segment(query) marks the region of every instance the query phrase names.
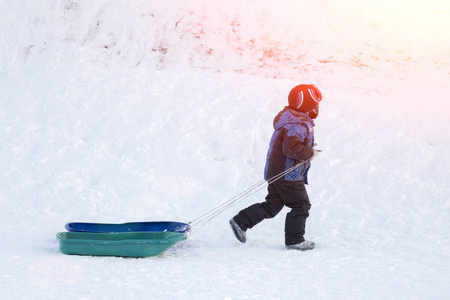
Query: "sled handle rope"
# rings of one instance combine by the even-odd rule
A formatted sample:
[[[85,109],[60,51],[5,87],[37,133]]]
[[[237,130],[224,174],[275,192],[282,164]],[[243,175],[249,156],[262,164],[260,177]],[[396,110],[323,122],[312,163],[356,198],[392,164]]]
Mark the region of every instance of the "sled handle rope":
[[[310,161],[314,159],[321,150],[317,150],[312,157],[306,160],[302,161],[290,168],[278,174],[267,180],[262,180],[246,190],[230,199],[219,205],[203,215],[196,219],[188,223],[191,228],[190,234],[192,234],[202,227],[208,223],[217,216],[234,205],[238,202],[246,198],[255,193],[266,186],[266,181],[268,185],[274,182],[293,171],[297,168]]]

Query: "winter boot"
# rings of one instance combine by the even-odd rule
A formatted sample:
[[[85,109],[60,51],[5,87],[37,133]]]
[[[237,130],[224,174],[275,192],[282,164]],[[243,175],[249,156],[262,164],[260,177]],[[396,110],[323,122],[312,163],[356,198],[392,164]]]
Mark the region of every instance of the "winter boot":
[[[229,222],[232,229],[236,237],[240,242],[245,243],[246,241],[246,231],[243,230],[234,220],[235,219],[231,219]]]
[[[286,248],[290,250],[300,250],[302,251],[311,250],[315,248],[315,243],[311,241],[306,241],[306,240],[302,242],[297,244],[290,245],[286,245]]]

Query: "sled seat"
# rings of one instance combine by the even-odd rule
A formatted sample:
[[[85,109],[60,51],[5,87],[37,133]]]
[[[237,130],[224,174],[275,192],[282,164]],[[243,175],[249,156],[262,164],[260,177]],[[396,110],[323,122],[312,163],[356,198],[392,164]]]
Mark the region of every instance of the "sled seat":
[[[102,233],[109,233],[132,232],[170,232],[189,233],[190,229],[190,225],[185,223],[169,221],[155,221],[151,222],[134,222],[118,224],[112,223],[82,223],[78,222],[68,223],[65,225],[65,229],[70,232],[79,232]]]

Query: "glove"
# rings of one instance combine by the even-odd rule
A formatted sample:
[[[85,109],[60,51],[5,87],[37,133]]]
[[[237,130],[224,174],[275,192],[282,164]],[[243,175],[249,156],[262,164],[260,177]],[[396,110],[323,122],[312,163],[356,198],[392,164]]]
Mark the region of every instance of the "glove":
[[[313,154],[314,152],[313,157],[317,155],[321,152],[323,151],[318,149],[313,148]]]

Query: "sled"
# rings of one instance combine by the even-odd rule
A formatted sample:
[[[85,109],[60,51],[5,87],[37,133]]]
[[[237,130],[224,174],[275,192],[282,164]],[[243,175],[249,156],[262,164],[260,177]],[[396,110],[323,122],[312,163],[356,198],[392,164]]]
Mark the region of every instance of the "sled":
[[[187,239],[186,234],[179,232],[157,232],[130,232],[108,233],[78,232],[61,232],[56,235],[60,245],[60,251],[65,254],[76,255],[107,256],[132,257],[146,257],[159,255],[177,243]]]
[[[170,232],[189,233],[190,229],[190,225],[185,223],[169,221],[155,221],[151,222],[135,222],[119,224],[109,223],[80,223],[78,222],[68,223],[65,225],[65,229],[70,232],[78,232],[101,233],[109,233],[132,232]]]

